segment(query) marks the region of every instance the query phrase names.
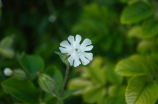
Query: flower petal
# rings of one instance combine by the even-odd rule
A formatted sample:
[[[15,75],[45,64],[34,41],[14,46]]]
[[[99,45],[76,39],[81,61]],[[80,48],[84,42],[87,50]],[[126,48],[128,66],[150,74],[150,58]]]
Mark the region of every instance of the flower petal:
[[[91,61],[93,58],[93,54],[91,53],[84,53],[86,52],[83,53],[86,58]]]
[[[70,53],[71,51],[71,50],[66,48],[60,47],[59,48],[62,54],[63,53]]]
[[[87,59],[82,55],[80,55],[80,59],[81,59],[83,65],[87,65],[90,61]]]
[[[81,47],[86,47],[86,46],[91,44],[91,40],[89,39],[85,39],[81,45]]]
[[[81,52],[88,51],[92,50],[93,46],[94,45],[90,45],[90,46],[85,47],[81,47],[79,48],[83,51]]]
[[[61,42],[60,45],[61,46],[66,48],[70,48],[72,46],[67,42],[69,41],[65,40]]]
[[[79,57],[76,57],[74,61],[74,67],[76,67],[80,65],[81,63],[79,59]]]
[[[74,43],[75,48],[78,48],[80,44],[81,38],[81,36],[77,34],[75,38],[75,45]]]
[[[79,57],[77,53],[76,52],[72,52],[74,53],[71,53],[71,55],[68,59],[69,62],[71,66],[73,65],[75,67],[79,66],[81,63],[79,59]],[[74,63],[73,64],[73,62],[74,62]]]
[[[68,60],[71,66],[73,65],[73,62],[75,58],[74,53],[72,53],[70,57],[69,56]]]
[[[72,46],[74,45],[74,36],[69,36],[68,39]]]

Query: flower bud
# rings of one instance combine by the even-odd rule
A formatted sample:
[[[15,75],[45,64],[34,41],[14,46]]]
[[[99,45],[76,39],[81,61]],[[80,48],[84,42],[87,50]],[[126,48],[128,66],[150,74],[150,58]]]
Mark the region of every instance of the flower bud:
[[[54,52],[59,55],[63,63],[66,63],[64,64],[69,65],[68,59],[69,57],[69,55],[60,53],[61,52]]]
[[[13,70],[13,72],[12,77],[19,80],[23,80],[26,79],[27,75],[26,75],[25,71],[24,71],[21,69],[17,69]]]
[[[13,72],[10,68],[5,68],[4,71],[4,75],[9,76],[11,76]]]
[[[5,57],[9,58],[13,58],[15,54],[13,50],[9,48],[4,48],[0,47],[0,54]]]
[[[49,76],[45,74],[43,74],[37,73],[39,77],[38,80],[39,85],[43,91],[44,90],[45,92],[52,93],[53,93],[55,88],[55,84],[53,79]]]
[[[51,23],[55,22],[56,18],[56,16],[54,15],[50,15],[48,19],[50,23],[51,21]]]

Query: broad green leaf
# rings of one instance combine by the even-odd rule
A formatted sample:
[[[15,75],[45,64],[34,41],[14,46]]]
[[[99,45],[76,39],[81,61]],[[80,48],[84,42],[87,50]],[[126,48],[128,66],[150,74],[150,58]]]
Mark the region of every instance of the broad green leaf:
[[[98,83],[102,84],[103,85],[106,83],[105,70],[104,70],[101,68],[89,67],[88,69],[88,73],[89,72],[92,79]]]
[[[151,57],[158,66],[158,54],[152,54]]]
[[[126,98],[127,104],[155,104],[156,101],[158,97],[158,87],[156,83],[157,82],[147,82],[147,78],[146,78],[147,76],[143,77],[134,77],[130,79],[126,90]]]
[[[114,84],[121,84],[123,81],[123,77],[114,72],[114,67],[116,66],[113,65],[111,65],[107,67],[105,71],[106,71],[106,76],[108,81]]]
[[[97,102],[103,97],[105,92],[105,88],[98,86],[100,87],[94,87],[90,90],[83,94],[83,98],[85,102],[89,103],[93,103]]]
[[[43,101],[44,102],[46,102],[46,104],[58,104],[58,101],[56,97],[52,96],[52,94],[46,93],[42,96],[44,96]]]
[[[10,35],[12,36],[8,36],[2,39],[0,43],[0,46],[3,47],[7,48],[11,48],[11,47],[13,44],[14,39],[14,35]]]
[[[67,98],[73,94],[74,93],[80,90],[81,89],[73,89],[69,90],[65,90],[62,95],[61,98],[63,100]]]
[[[18,51],[20,49],[20,50],[26,50],[26,48],[29,45],[27,44],[27,40],[24,34],[24,36],[21,30],[20,30],[14,26],[10,26],[5,30],[4,34],[5,36],[9,36],[12,35],[13,38],[15,36],[15,40],[17,40],[15,41],[16,44],[15,44],[16,48],[18,48]],[[18,43],[16,43],[17,41]],[[20,43],[20,44],[17,44]],[[12,35],[13,34],[13,35]]]
[[[8,79],[2,82],[2,84],[1,84],[4,91],[6,93],[10,94],[19,100],[30,104],[38,104],[38,97],[37,90],[33,83],[29,80],[21,81],[11,78]]]
[[[101,67],[101,66],[103,62],[103,58],[99,56],[95,57],[90,65],[91,67],[96,68]]]
[[[131,38],[135,37],[140,38],[141,38],[142,33],[141,28],[141,26],[136,26],[132,28],[131,28],[128,33],[128,37]]]
[[[97,104],[126,104],[124,95],[116,97],[105,97],[100,100]]]
[[[143,40],[139,42],[137,47],[137,51],[143,54],[146,53],[152,53],[157,52],[158,48],[157,50],[157,44],[155,40],[156,39],[149,39],[151,40],[147,39],[149,40]]]
[[[78,67],[77,71],[78,70],[81,70],[82,73],[80,75],[81,78],[86,79],[90,78],[90,73],[88,71],[88,67],[82,66],[84,67]]]
[[[158,64],[156,60],[154,60],[153,56],[156,57],[156,55],[151,56],[150,54],[150,56],[146,56],[146,60],[148,68],[150,71],[151,73],[152,71],[152,75],[155,75],[156,71],[157,73]]]
[[[13,58],[15,54],[13,50],[9,48],[6,48],[0,47],[0,54],[5,57],[8,58]]]
[[[157,35],[158,35],[158,20],[155,19],[155,18],[151,18],[143,22],[142,27],[142,35],[144,38],[148,38],[153,37]]]
[[[149,75],[154,73],[154,69],[150,69],[151,67],[146,60],[146,58],[142,56],[136,55],[134,55],[130,57],[122,60],[117,63],[115,70],[118,74],[120,74],[124,76],[136,76],[145,75]]]
[[[73,78],[75,79],[71,79],[68,83],[68,88],[72,89],[77,88],[83,88],[87,86],[93,84],[91,82],[85,79],[77,78]]]
[[[63,77],[60,71],[55,67],[51,65],[52,66],[48,66],[46,69],[45,73],[49,75],[54,79],[56,87],[56,89],[55,87],[56,91],[59,91],[63,83]]]
[[[154,75],[156,77],[154,77],[158,85],[158,79],[157,74],[158,74],[157,70],[158,64],[158,54],[152,54],[151,57],[153,60],[153,61],[149,63],[153,63],[156,69],[156,71]]]
[[[150,16],[154,13],[154,10],[148,5],[144,2],[140,1],[140,2],[135,3],[126,7],[123,12],[121,16],[121,23],[125,24],[129,24],[138,22],[144,19],[145,19]]]
[[[44,68],[44,62],[42,58],[38,56],[34,55],[22,55],[22,56],[19,61],[20,61],[20,63],[24,70],[29,74],[32,79],[36,78],[37,77],[36,73],[39,72],[41,72]]]
[[[75,78],[70,80],[69,79],[68,85],[68,89],[76,89],[80,88],[81,90],[74,93],[75,95],[82,94],[83,94],[87,86],[91,86],[92,84],[92,82],[88,80],[79,78]]]
[[[125,95],[125,86],[121,86],[113,85],[109,87],[108,90],[108,95],[112,97],[115,97]]]
[[[155,69],[156,74],[157,73],[158,61],[158,54],[154,54],[150,55],[149,59],[148,59],[151,64],[152,62],[152,65]],[[154,72],[154,74],[155,74],[155,73]]]

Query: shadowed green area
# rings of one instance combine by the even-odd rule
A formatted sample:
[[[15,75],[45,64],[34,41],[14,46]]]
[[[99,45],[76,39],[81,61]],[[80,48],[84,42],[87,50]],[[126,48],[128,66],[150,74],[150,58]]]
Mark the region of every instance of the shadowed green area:
[[[158,104],[158,57],[158,2],[155,0],[72,0],[0,0],[0,104],[59,104],[57,99],[64,99],[63,104]],[[86,66],[82,65],[78,67],[70,67],[70,70],[67,83],[62,96],[60,92],[63,84],[66,67],[58,55],[60,44],[63,40],[67,40],[68,36],[71,35],[75,36],[77,34],[81,35],[82,38],[81,43],[86,38],[90,39],[94,47],[91,51],[93,54],[93,60]],[[8,67],[13,70],[13,74],[10,76],[5,76],[3,70]],[[26,79],[18,79],[23,77],[22,74],[16,72],[17,69],[22,70],[27,75]],[[43,74],[52,80],[46,81],[48,80],[44,77],[38,83],[39,76]],[[47,92],[43,92],[44,87],[40,87],[42,83],[45,83],[47,87]],[[52,82],[53,80],[53,86],[50,93],[48,89]],[[59,56],[64,56],[63,60],[69,56],[61,55]],[[17,78],[16,76],[21,76]]]

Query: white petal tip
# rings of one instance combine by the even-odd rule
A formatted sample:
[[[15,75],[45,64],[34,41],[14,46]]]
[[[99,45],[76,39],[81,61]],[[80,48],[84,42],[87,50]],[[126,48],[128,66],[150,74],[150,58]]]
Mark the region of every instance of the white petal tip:
[[[74,38],[75,37],[71,35],[67,38],[70,39]]]
[[[9,76],[11,76],[13,72],[10,68],[5,68],[4,71],[4,75]]]
[[[79,34],[76,34],[76,36],[80,36],[81,37]]]
[[[74,67],[77,67],[81,64],[77,65],[74,65]]]
[[[63,48],[61,47],[59,47],[59,49],[61,52],[62,54],[63,52]]]
[[[83,65],[87,65],[91,62],[89,60],[87,63],[83,63]]]

